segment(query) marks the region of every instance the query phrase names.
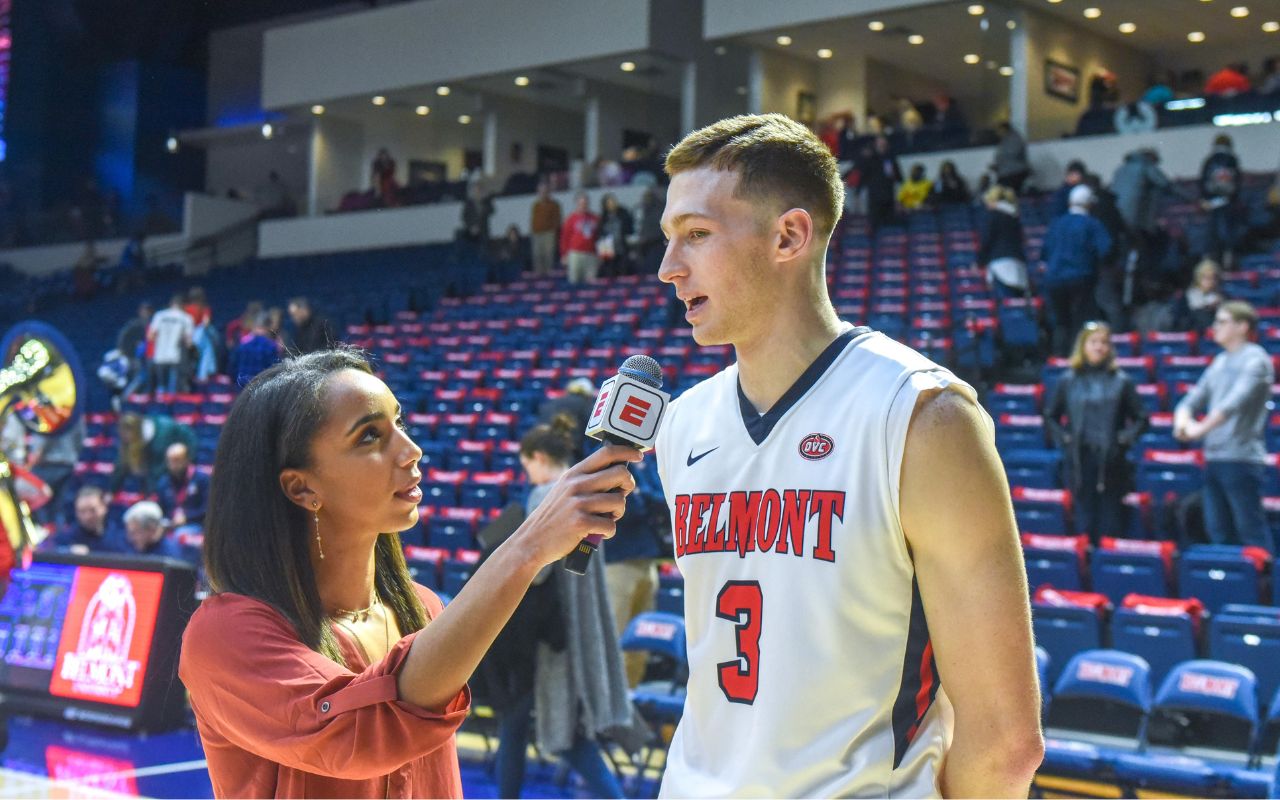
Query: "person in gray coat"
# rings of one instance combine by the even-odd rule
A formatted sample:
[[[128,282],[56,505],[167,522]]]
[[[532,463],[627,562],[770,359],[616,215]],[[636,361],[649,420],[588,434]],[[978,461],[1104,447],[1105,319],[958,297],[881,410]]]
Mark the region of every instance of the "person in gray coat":
[[[1111,190],[1116,197],[1116,204],[1125,223],[1130,232],[1148,236],[1158,231],[1157,215],[1159,198],[1163,195],[1184,196],[1159,167],[1159,154],[1154,149],[1144,148],[1127,154],[1124,161],[1113,175]]]
[[[1008,122],[1001,122],[998,127],[999,138],[994,155],[993,168],[999,184],[1011,188],[1016,193],[1020,193],[1024,184],[1031,173],[1025,140]]]
[[[573,575],[552,564],[534,583],[549,581],[555,584],[563,629],[563,642],[539,641],[536,646],[532,693],[507,704],[501,715],[496,767],[500,797],[518,797],[523,777],[531,716],[536,717],[535,740],[541,752],[557,754],[583,778],[591,797],[624,798],[618,779],[606,764],[598,738],[606,734],[625,745],[630,737],[643,737],[629,699],[627,681],[607,589],[603,551],[592,557],[584,576]],[[526,502],[526,512],[532,514],[577,456],[582,427],[567,413],[531,429],[521,440],[520,459],[532,487]]]

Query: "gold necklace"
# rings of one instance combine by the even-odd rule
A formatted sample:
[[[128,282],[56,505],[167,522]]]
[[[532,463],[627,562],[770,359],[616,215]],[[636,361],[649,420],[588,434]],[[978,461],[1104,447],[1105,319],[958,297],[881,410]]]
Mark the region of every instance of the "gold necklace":
[[[335,609],[329,616],[335,620],[339,617],[348,617],[353,622],[362,622],[367,621],[373,609],[377,606],[381,604],[380,598],[375,594],[372,602],[364,608],[355,610]]]
[[[371,665],[374,661],[355,630],[353,629],[336,616],[331,615],[331,619],[349,633],[359,648],[366,661]],[[385,610],[383,614],[384,620],[384,656],[390,650],[389,633],[389,624]],[[366,613],[365,620],[374,606],[381,605],[381,603],[376,601],[369,608],[364,610]],[[357,622],[353,618],[352,622]]]

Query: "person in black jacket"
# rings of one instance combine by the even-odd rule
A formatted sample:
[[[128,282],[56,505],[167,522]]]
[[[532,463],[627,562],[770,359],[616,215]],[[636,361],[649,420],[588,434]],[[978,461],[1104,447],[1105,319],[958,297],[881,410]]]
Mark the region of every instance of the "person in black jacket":
[[[868,223],[873,235],[882,227],[894,220],[896,212],[896,185],[902,181],[902,173],[896,157],[890,150],[890,143],[885,136],[877,136],[872,151],[867,153],[859,167],[861,183],[867,194],[867,209]]]
[[[299,296],[289,300],[288,313],[294,325],[294,334],[291,349],[298,354],[306,354],[334,347],[336,341],[329,323],[326,319],[315,313],[308,298]]]
[[[976,256],[976,264],[986,271],[988,282],[997,296],[1001,298],[1026,296],[1029,287],[1022,225],[1019,218],[1019,208],[1016,194],[1010,188],[998,185],[989,189],[983,197],[987,211],[980,246]]]
[[[1079,331],[1070,361],[1070,368],[1055,386],[1044,415],[1044,425],[1065,455],[1066,482],[1074,497],[1076,532],[1088,534],[1096,545],[1101,536],[1123,536],[1123,499],[1131,484],[1130,469],[1126,457],[1127,452],[1148,425],[1148,417],[1131,379],[1116,367],[1109,326],[1101,322],[1089,322]]]
[[[1236,218],[1239,214],[1239,199],[1242,181],[1241,170],[1229,136],[1220,135],[1215,138],[1212,151],[1203,163],[1200,181],[1201,205],[1209,214],[1209,221],[1205,256],[1219,263],[1227,270],[1231,269],[1239,231]]]

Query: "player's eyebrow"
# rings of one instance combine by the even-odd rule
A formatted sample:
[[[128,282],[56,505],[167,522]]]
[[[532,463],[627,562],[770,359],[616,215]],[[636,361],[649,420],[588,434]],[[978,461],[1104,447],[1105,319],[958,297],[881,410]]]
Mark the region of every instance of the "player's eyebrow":
[[[677,227],[686,221],[692,218],[711,219],[709,215],[705,213],[696,211],[690,211],[678,215],[672,218],[669,223],[663,224],[661,227],[665,233],[669,228]]]

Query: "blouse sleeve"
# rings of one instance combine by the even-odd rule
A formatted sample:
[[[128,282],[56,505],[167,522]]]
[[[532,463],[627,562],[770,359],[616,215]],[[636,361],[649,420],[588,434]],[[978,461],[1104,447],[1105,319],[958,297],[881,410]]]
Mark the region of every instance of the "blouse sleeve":
[[[192,618],[184,635],[180,673],[202,728],[211,729],[234,745],[258,756],[299,770],[356,781],[383,775],[448,743],[469,712],[470,694],[466,686],[441,710],[429,710],[398,700],[397,675],[417,634],[409,634],[394,645],[386,657],[357,675],[299,642],[290,623],[267,605],[248,598],[222,595],[210,597]]]

